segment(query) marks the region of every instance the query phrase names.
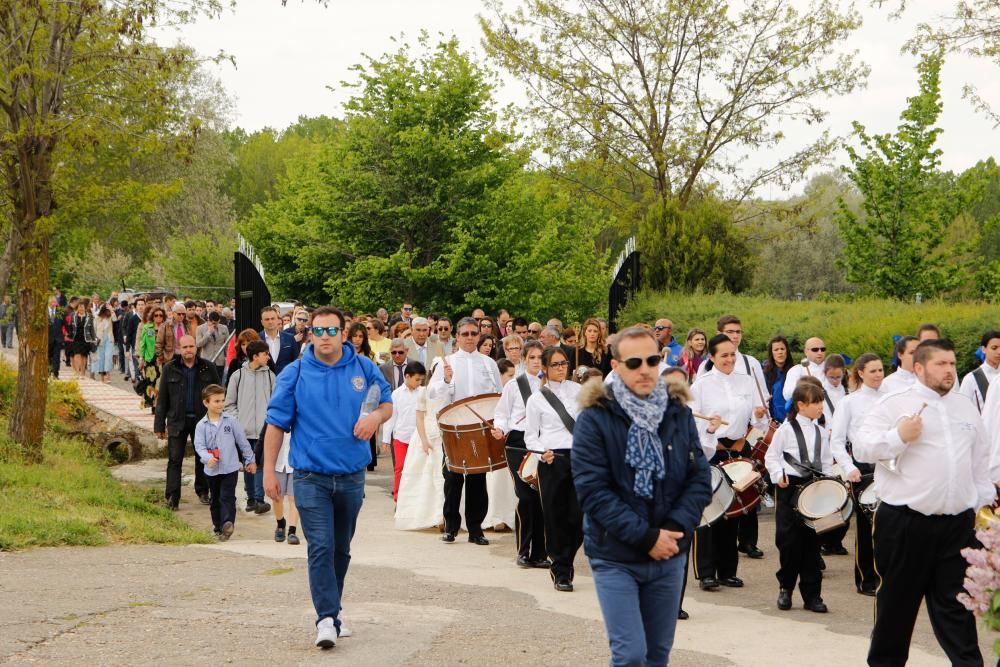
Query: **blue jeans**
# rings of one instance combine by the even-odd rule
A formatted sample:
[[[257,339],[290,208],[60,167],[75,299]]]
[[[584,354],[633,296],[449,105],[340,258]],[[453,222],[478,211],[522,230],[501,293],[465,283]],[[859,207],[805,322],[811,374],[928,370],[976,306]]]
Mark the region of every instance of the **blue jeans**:
[[[643,563],[627,563],[591,558],[590,562],[596,589],[610,644],[612,666],[659,667],[669,664],[669,654],[672,646],[679,609],[687,554],[662,561],[650,561]]]
[[[250,445],[255,454],[255,461],[257,465],[256,473],[252,474],[246,471],[243,472],[244,488],[248,501],[253,500],[260,503],[265,502],[265,495],[263,487],[263,468],[261,458],[257,456],[258,448],[262,443],[254,439],[247,439]]]
[[[300,523],[308,544],[308,564],[310,591],[318,621],[324,618],[334,618],[339,632],[342,593],[350,559],[350,544],[354,534],[358,515],[363,502],[365,475],[364,470],[349,474],[331,475],[295,470],[293,474],[296,506],[300,516]]]

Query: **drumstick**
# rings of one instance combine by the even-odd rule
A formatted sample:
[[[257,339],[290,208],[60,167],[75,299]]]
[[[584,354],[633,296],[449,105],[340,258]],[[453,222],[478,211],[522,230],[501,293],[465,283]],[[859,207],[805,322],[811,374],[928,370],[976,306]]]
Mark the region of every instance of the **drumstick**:
[[[506,447],[512,450],[537,454],[537,455],[541,456],[544,452],[537,452],[539,451],[520,447],[508,446]],[[558,456],[562,457],[567,456],[554,450],[551,450],[554,456]]]
[[[707,416],[696,413],[692,413],[693,417],[707,421],[711,421],[712,417]],[[729,422],[720,419],[720,424],[724,426],[728,426]]]
[[[811,377],[810,365],[808,359],[803,359],[801,363],[801,365],[804,369],[807,375]]]

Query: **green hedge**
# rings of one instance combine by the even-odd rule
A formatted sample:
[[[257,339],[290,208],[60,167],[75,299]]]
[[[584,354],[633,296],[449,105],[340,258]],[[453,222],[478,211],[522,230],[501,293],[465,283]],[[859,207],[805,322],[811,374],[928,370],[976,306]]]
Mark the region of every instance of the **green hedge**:
[[[891,359],[893,335],[913,335],[922,323],[934,323],[955,343],[960,374],[971,371],[978,363],[974,355],[984,331],[1000,328],[1000,307],[982,302],[949,302],[942,300],[933,300],[918,304],[871,298],[791,301],[774,298],[716,293],[660,293],[644,292],[631,301],[618,315],[619,328],[638,322],[652,323],[657,317],[669,317],[674,324],[676,338],[683,343],[688,329],[698,326],[713,334],[717,317],[729,313],[737,315],[743,323],[744,335],[741,350],[761,359],[766,358],[766,344],[770,337],[780,334],[788,338],[795,354],[799,356],[806,338],[819,335],[828,346],[828,353],[844,353],[854,358],[867,351],[877,352],[886,360]]]

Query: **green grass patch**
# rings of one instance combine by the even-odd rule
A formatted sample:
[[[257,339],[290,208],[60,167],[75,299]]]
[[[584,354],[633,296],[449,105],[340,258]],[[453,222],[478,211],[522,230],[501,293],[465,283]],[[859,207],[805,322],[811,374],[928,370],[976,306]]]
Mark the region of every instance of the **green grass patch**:
[[[269,576],[276,576],[290,573],[294,571],[294,568],[286,567],[280,567],[264,571],[262,575]]]
[[[0,417],[0,552],[40,546],[125,544],[153,543],[162,544],[210,543],[209,534],[190,527],[162,505],[155,491],[121,483],[112,477],[102,453],[94,451],[85,441],[48,431],[43,446],[44,459],[41,464],[24,465],[18,446],[7,437],[7,419]]]
[[[689,329],[695,327],[705,329],[711,338],[718,317],[729,312],[741,318],[745,334],[740,349],[761,359],[766,358],[766,343],[774,335],[780,334],[788,337],[795,352],[801,353],[804,342],[810,336],[822,336],[830,353],[845,353],[854,358],[867,351],[877,352],[885,359],[891,359],[892,335],[913,335],[922,323],[934,323],[955,343],[960,373],[970,372],[978,363],[974,356],[983,333],[990,329],[1000,327],[1000,309],[986,302],[957,302],[935,299],[919,304],[872,298],[853,298],[793,301],[766,297],[720,293],[663,293],[643,292],[629,303],[618,317],[619,328],[637,322],[651,323],[658,317],[670,317],[674,324],[674,335],[682,344]]]

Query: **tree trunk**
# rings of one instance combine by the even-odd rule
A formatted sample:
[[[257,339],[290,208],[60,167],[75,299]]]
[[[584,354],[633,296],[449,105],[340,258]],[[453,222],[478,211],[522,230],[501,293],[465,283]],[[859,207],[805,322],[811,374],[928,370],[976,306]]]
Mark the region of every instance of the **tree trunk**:
[[[13,262],[14,236],[12,228],[8,233],[4,252],[0,260],[0,296],[6,294],[12,272]]]
[[[23,446],[30,462],[42,461],[42,445],[47,396],[48,354],[47,306],[49,269],[49,241],[51,234],[47,218],[51,208],[51,143],[28,137],[20,142],[16,172],[19,178],[12,222],[12,234],[15,239],[13,257],[15,271],[18,278],[17,294],[18,304],[18,336],[19,340],[17,384],[9,430],[10,437]]]

